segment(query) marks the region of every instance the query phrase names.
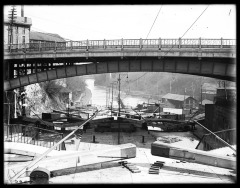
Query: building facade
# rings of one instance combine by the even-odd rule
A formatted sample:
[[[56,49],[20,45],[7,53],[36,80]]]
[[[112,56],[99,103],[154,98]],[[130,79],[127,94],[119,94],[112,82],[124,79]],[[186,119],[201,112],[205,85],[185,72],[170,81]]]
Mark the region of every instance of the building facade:
[[[30,34],[30,43],[48,42],[65,42],[65,41],[62,37],[57,34],[50,33],[46,33],[34,31],[31,31]]]
[[[217,97],[216,95],[214,104],[206,104],[205,107],[205,126],[211,130],[214,131],[218,131],[223,130],[236,128],[236,88],[220,88],[218,89],[217,90]]]
[[[29,47],[31,48],[35,48],[40,50],[43,49],[54,50],[55,48],[62,47],[60,48],[66,47],[66,41],[62,37],[57,34],[49,33],[45,33],[33,31],[31,31],[30,34],[30,43]]]
[[[29,43],[30,39],[30,31],[32,23],[32,22],[31,18],[25,17],[19,17],[17,16],[14,23],[12,25],[12,33],[11,30],[11,26],[9,18],[5,15],[4,18],[4,49],[8,49],[10,44],[14,44],[13,47],[14,48],[20,48],[23,44],[28,43]]]
[[[162,97],[162,101],[165,105],[164,106],[169,108],[184,109],[188,110],[193,109],[194,109],[198,108],[198,104],[197,100],[192,97],[188,96],[189,95],[185,95],[173,94],[169,93],[163,96]]]

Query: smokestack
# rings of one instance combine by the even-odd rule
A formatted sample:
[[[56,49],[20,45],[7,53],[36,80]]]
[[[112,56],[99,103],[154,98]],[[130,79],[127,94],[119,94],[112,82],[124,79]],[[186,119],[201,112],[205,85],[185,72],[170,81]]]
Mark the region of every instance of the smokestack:
[[[24,8],[22,4],[21,7],[21,17],[24,17]]]

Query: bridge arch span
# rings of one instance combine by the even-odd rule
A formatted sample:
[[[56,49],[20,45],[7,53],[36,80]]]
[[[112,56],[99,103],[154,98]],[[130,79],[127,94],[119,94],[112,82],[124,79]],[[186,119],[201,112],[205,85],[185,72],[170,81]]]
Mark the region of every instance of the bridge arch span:
[[[182,59],[170,58],[166,59],[162,59],[152,60],[119,60],[103,62],[76,65],[70,66],[58,67],[54,69],[35,73],[22,76],[8,80],[4,80],[4,89],[5,91],[14,89],[32,84],[58,79],[71,77],[88,75],[97,74],[112,73],[121,72],[164,72],[175,73],[188,74],[202,76],[231,81],[235,81],[236,77],[236,66],[234,61],[230,59],[221,60],[223,59],[208,59],[200,60],[195,58],[191,59]]]

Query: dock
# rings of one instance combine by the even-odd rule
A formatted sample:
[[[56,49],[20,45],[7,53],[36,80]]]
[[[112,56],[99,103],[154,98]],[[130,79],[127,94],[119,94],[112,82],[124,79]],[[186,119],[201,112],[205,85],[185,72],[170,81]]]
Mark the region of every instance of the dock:
[[[120,132],[120,145],[130,143],[136,146],[136,157],[125,159],[117,159],[100,156],[98,160],[111,160],[111,163],[104,163],[104,165],[91,164],[84,170],[80,170],[78,167],[74,174],[74,172],[64,175],[51,177],[48,182],[51,184],[87,184],[116,183],[128,183],[132,184],[139,183],[234,183],[236,180],[236,172],[230,169],[222,168],[189,162],[163,157],[151,155],[151,144],[157,140],[167,136],[178,137],[180,141],[170,144],[175,145],[179,145],[194,149],[198,143],[198,139],[190,132],[181,132],[163,133],[157,132],[153,133],[137,128],[137,131],[132,133],[128,133]],[[81,153],[91,152],[103,149],[112,146],[118,146],[118,133],[106,132],[103,133],[94,131],[94,129],[87,129],[83,135],[78,150]],[[65,142],[67,152],[74,153],[76,148],[76,138],[72,137]],[[119,162],[124,160],[134,165],[140,171],[137,173],[133,173],[129,170],[121,166]],[[149,174],[149,170],[156,161],[164,162],[164,165],[159,170],[159,174]],[[59,152],[65,152],[63,151],[53,151],[55,156]],[[95,142],[93,142],[93,134],[95,137]],[[81,166],[81,157],[79,165]],[[76,163],[75,159],[72,163]],[[70,168],[74,169],[76,168],[72,167]]]

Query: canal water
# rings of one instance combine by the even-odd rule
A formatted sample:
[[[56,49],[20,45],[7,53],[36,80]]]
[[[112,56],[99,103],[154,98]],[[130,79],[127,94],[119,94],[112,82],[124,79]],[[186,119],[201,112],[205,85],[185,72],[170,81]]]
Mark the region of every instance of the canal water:
[[[93,79],[86,79],[85,82],[87,86],[87,88],[91,91],[92,95],[91,99],[90,99],[89,103],[95,106],[111,106],[112,98],[112,89],[108,90],[110,89],[105,86],[98,86],[94,84],[95,80]],[[145,98],[136,96],[131,96],[126,93],[122,91],[120,95],[121,98],[125,106],[131,107],[133,108],[137,106],[137,104],[142,104],[143,102],[147,103],[149,99]],[[113,108],[118,108],[118,104],[117,100],[118,94],[119,91],[115,88],[113,91]]]
[[[154,131],[150,131],[152,135],[158,139],[165,139],[165,140],[173,137],[179,139],[179,141],[175,143],[173,143],[177,146],[185,146],[185,147],[194,149],[198,143],[199,141],[192,133],[188,132],[174,132],[170,133]],[[102,86],[99,86],[94,84],[95,80],[91,78],[85,80],[87,87],[91,92],[92,96],[89,102],[91,104],[94,106],[101,107],[105,107],[106,105],[106,99],[107,97],[111,99],[112,98],[111,94],[110,96],[108,95],[109,91],[106,87]],[[142,104],[143,102],[147,103],[148,102],[148,98],[127,95],[127,93],[123,92],[121,92],[121,98],[125,106],[128,106],[133,108],[137,106],[137,104]],[[118,90],[115,89],[113,93],[114,93],[113,102],[113,106],[114,108],[118,108],[117,98],[118,96]],[[112,93],[111,89],[109,93]]]

